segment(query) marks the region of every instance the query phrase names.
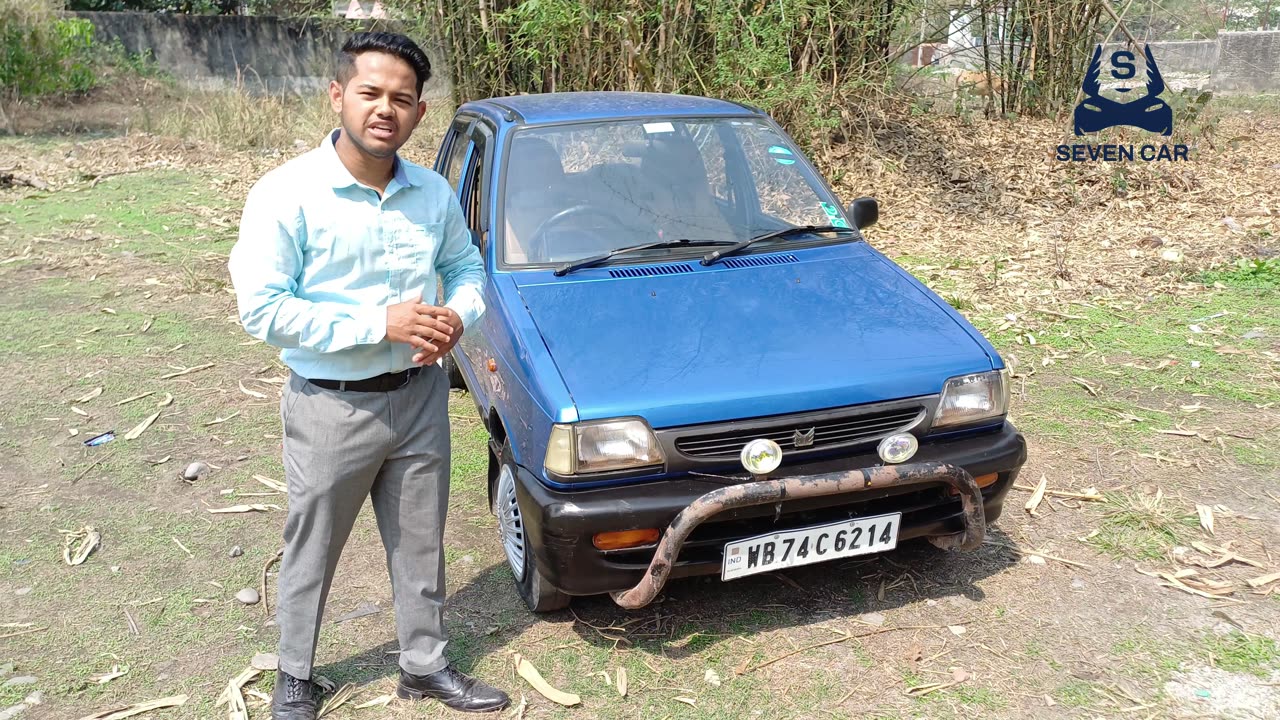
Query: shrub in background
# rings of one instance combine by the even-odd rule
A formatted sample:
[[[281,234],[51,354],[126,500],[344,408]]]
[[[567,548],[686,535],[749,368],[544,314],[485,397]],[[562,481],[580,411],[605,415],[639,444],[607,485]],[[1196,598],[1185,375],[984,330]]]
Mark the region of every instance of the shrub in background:
[[[93,65],[93,26],[88,20],[59,17],[54,4],[48,0],[0,0],[0,126],[12,133],[9,116],[17,102],[52,94],[84,92],[93,88],[98,80]]]

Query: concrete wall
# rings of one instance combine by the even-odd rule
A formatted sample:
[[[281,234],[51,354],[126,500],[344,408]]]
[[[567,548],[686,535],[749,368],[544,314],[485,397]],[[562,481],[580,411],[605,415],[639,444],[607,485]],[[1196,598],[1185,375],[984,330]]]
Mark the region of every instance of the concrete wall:
[[[1210,74],[1217,67],[1219,60],[1219,40],[1202,40],[1200,41],[1163,41],[1150,43],[1151,50],[1162,73],[1178,72],[1183,73]],[[1127,43],[1110,43],[1104,49],[1104,58],[1109,57],[1112,52],[1128,48]],[[1139,68],[1141,59],[1139,55]]]
[[[351,32],[366,29],[391,29],[384,21],[347,22],[265,17],[174,15],[143,13],[79,12],[71,14],[92,21],[98,41],[119,40],[130,53],[150,52],[160,66],[188,86],[210,89],[234,86],[240,76],[245,87],[253,92],[313,94],[326,88],[333,72],[333,56]],[[427,97],[448,97],[450,93],[446,62],[439,49],[415,37],[431,59],[432,77],[423,90]]]
[[[1151,50],[1166,80],[1175,91],[1184,86],[1204,87],[1207,83],[1216,92],[1230,93],[1235,92],[1268,93],[1280,92],[1280,29],[1249,32],[1219,32],[1217,39],[1158,42],[1151,43]],[[936,44],[927,46],[922,51],[909,53],[902,62],[917,65],[917,56],[923,55],[925,63],[945,67],[957,67],[976,70],[983,68],[982,47],[951,46]],[[1103,50],[1104,59],[1113,52],[1127,48],[1126,44],[1110,43]],[[993,46],[991,52],[993,59],[998,57],[999,49]]]
[[[1219,62],[1212,78],[1212,85],[1215,90],[1226,92],[1280,92],[1280,31],[1255,31],[1251,32],[1220,32],[1218,38],[1221,48]]]

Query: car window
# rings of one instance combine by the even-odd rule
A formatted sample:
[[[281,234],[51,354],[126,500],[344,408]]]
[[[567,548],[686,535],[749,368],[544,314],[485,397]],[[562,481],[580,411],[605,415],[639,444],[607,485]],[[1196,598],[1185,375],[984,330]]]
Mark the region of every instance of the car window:
[[[732,194],[726,164],[725,149],[714,124],[693,125],[692,132],[704,166],[706,170],[709,189],[715,198],[727,203],[732,201]]]
[[[832,218],[820,203],[796,202],[797,198],[812,197],[812,181],[796,153],[779,133],[770,126],[759,123],[744,123],[738,126],[738,133],[759,201],[760,210],[765,218],[772,218],[788,225],[831,225]]]
[[[826,224],[825,192],[789,143],[765,122],[754,120],[704,119],[645,119],[525,128],[514,133],[504,159],[501,219],[503,261],[512,264],[561,262],[585,257],[626,245],[686,239],[735,242],[794,224]]]
[[[469,180],[464,192],[465,194],[462,200],[462,205],[469,227],[473,230],[480,231],[482,225],[481,220],[480,193],[484,182],[477,167],[482,156],[482,152],[474,152],[471,156],[467,176]]]
[[[456,133],[448,150],[448,154],[441,169],[441,173],[449,182],[456,194],[458,189],[466,154],[472,144],[470,139],[464,135]]]

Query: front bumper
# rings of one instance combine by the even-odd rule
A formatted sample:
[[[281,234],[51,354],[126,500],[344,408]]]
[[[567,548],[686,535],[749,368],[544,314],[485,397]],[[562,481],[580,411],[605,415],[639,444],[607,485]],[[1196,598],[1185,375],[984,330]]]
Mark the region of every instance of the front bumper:
[[[716,478],[690,477],[629,486],[569,491],[550,490],[523,468],[518,472],[517,496],[524,522],[527,549],[550,584],[570,595],[614,593],[636,587],[654,564],[657,545],[606,552],[593,547],[592,538],[596,533],[629,529],[658,528],[669,534],[668,527],[680,513],[710,492],[740,483]],[[835,491],[806,497],[785,496],[738,507],[725,507],[692,528],[663,572],[666,579],[718,573],[722,565],[724,543],[765,533],[890,512],[903,512],[899,540],[956,535],[967,531],[962,497],[938,477],[908,482],[836,487]],[[1025,439],[1007,422],[998,431],[923,443],[910,465],[947,464],[972,477],[997,473],[997,482],[981,490],[981,510],[988,524],[1001,514],[1004,498],[1026,459]],[[879,459],[873,452],[861,455],[782,468],[774,474],[778,480],[801,479],[837,474],[878,470]]]

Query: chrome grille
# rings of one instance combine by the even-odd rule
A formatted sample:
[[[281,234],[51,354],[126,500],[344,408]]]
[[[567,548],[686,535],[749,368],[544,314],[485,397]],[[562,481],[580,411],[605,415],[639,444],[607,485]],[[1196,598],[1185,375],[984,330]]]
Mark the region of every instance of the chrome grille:
[[[676,449],[689,457],[708,458],[735,458],[747,442],[756,438],[771,438],[786,452],[816,450],[869,443],[914,425],[925,413],[925,407],[917,405],[820,419],[780,418],[778,424],[765,424],[747,428],[704,433],[689,432],[675,439]]]

